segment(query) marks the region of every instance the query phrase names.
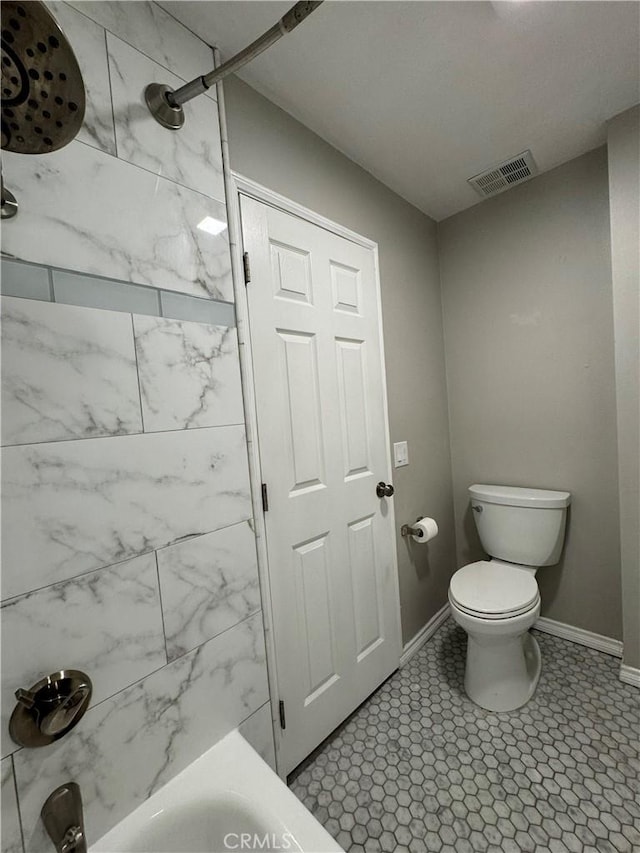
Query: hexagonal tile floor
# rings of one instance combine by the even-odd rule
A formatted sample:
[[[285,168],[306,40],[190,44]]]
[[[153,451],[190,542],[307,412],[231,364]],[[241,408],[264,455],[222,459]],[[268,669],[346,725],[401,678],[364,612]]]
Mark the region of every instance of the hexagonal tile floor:
[[[463,687],[467,635],[450,619],[401,671],[396,673],[290,777],[290,787],[346,851],[409,851],[413,853],[470,853],[476,851],[503,853],[593,853],[629,853],[640,850],[640,743],[640,692],[618,680],[619,660],[548,635],[537,633],[543,660],[543,672],[535,697],[518,711],[497,714],[481,710],[467,699]]]

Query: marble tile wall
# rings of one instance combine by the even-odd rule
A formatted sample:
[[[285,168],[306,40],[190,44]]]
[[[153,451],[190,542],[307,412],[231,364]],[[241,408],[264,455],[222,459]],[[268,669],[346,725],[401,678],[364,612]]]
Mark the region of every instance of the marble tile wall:
[[[96,839],[235,726],[270,763],[275,763],[249,482],[216,101],[212,92],[194,103],[182,134],[170,134],[145,114],[141,99],[146,81],[160,79],[177,84],[211,67],[211,49],[152,2],[48,3],[71,39],[84,75],[89,103],[83,128],[72,144],[46,157],[3,156],[5,180],[20,200],[20,215],[3,226],[2,338],[2,567],[0,613],[2,669],[0,682],[2,853],[52,852],[38,813],[53,788],[74,779],[81,786],[89,841]],[[14,690],[60,668],[79,668],[91,675],[94,689],[89,709],[77,727],[60,741],[40,749],[22,749],[7,736]],[[198,227],[207,216],[218,222],[217,235]]]
[[[184,81],[112,34],[107,32],[108,61],[111,72],[112,98],[118,156],[155,174],[164,176],[188,188],[219,198],[224,198],[220,137],[212,117],[215,113],[215,103],[208,98],[198,98],[189,103],[187,122],[180,132],[157,132],[158,124],[150,118],[143,96],[145,86],[150,82],[165,83],[177,89]],[[138,99],[131,100],[132,91],[138,94]]]
[[[3,459],[2,472],[2,673],[0,689],[5,823],[10,828],[18,810],[12,807],[14,768],[26,851],[49,850],[38,813],[49,792],[64,781],[77,780],[83,792],[88,830],[95,839],[230,729],[246,721],[245,734],[271,763],[274,759],[255,544],[252,521],[236,332],[229,327],[5,296],[0,298],[2,318]],[[78,668],[90,674],[94,687],[90,709],[76,730],[54,745],[38,750],[21,749],[8,737],[8,721],[15,703],[13,692],[60,668]],[[21,849],[20,834],[3,832],[3,852]]]
[[[116,144],[109,81],[109,72],[105,47],[105,32],[102,26],[89,20],[60,0],[52,0],[47,4],[72,44],[77,59],[82,71],[86,94],[85,122],[78,136],[78,140],[115,156],[116,152]]]
[[[240,380],[236,331],[227,327],[216,327],[163,318],[136,316],[134,320],[134,333],[139,373],[143,420],[146,432],[243,423],[244,419]]]
[[[216,101],[207,95],[188,105],[188,118],[179,134],[159,126],[143,105],[145,83],[161,79],[176,85],[212,67],[212,50],[154,3],[142,2],[50,2],[50,7],[68,34],[84,76],[88,104],[84,124],[77,138],[63,149],[39,157],[3,153],[4,178],[20,202],[20,216],[3,224],[2,250],[16,258],[210,298],[234,301],[222,177],[220,135]],[[209,217],[217,226],[206,231],[201,224]]]
[[[246,720],[245,733],[272,763],[273,747],[244,431],[237,341],[235,328],[5,296],[0,298],[2,317],[3,500],[2,647],[1,712],[5,823],[11,827],[14,766],[26,851],[48,850],[38,812],[50,789],[73,778],[82,786],[88,829],[95,838],[230,729]],[[14,705],[13,692],[62,667],[88,671],[95,687],[89,711],[77,729],[55,745],[39,750],[22,750],[8,737],[8,720]],[[19,844],[19,833],[3,831],[3,853]]]
[[[244,426],[204,429],[8,447],[3,454],[3,596],[14,596],[159,548],[189,536],[195,536],[238,522],[251,514]]]
[[[254,535],[250,522],[243,522],[221,530],[172,545],[157,552],[158,568],[166,638],[166,649],[169,660],[177,658],[261,609]]]
[[[8,757],[0,761],[0,840],[3,853],[23,853],[22,837],[12,759]]]
[[[127,315],[111,312],[101,314],[73,306],[59,305],[53,311],[49,303],[3,297],[2,352],[9,366],[2,387],[2,445],[11,445],[142,432],[142,428],[134,346],[131,333],[131,321]]]
[[[27,689],[42,677],[63,667],[81,670],[90,674],[93,685],[92,704],[97,704],[166,664],[165,647],[155,560],[152,552],[101,570],[85,574],[6,601],[2,607],[2,639],[4,647],[1,685],[2,737],[2,754],[9,754],[18,748],[8,736],[9,718],[15,705],[14,690],[20,686]]]
[[[222,224],[226,222],[225,205],[221,202],[75,140],[64,148],[50,154],[29,157],[5,152],[3,158],[5,180],[20,204],[20,215],[3,226],[2,241],[4,251],[17,258],[226,301],[233,300],[227,228],[214,235],[197,226],[209,217]],[[158,132],[169,133],[158,125]]]
[[[140,803],[260,706],[268,699],[261,617],[257,614],[86,713],[75,735],[39,750],[21,750],[14,756],[26,850],[48,850],[39,813],[43,802],[54,788],[72,778],[80,785],[85,805],[86,828],[89,837],[98,838],[128,813],[132,803]]]

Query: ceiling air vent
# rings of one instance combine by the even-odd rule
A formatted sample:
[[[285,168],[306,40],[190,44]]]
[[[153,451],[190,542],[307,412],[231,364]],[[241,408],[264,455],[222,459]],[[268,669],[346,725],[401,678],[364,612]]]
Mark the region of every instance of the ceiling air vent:
[[[530,150],[527,150],[467,180],[469,184],[483,197],[493,196],[504,191],[510,187],[524,182],[537,173],[537,168]]]

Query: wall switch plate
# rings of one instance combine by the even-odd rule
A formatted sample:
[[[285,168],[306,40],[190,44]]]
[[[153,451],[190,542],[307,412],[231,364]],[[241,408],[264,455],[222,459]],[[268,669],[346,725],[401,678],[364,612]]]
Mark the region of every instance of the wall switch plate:
[[[408,441],[395,442],[393,446],[394,452],[394,467],[398,468],[409,464],[408,449]]]

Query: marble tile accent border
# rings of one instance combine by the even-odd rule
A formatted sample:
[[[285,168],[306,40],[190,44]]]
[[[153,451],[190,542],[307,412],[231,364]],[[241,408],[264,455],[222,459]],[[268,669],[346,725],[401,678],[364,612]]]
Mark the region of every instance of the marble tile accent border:
[[[2,242],[5,253],[30,262],[82,272],[223,301],[233,301],[233,290],[225,205],[221,202],[75,140],[64,148],[45,155],[25,156],[3,151],[3,164],[8,181],[20,204],[20,216],[13,220],[6,220],[2,230]]]
[[[160,315],[159,293],[155,288],[83,275],[54,269],[52,275],[53,298],[56,302],[98,309],[156,315]]]
[[[222,326],[236,327],[235,307],[233,303],[211,300],[188,296],[169,291],[159,291],[162,316],[175,319],[205,323]]]
[[[62,668],[80,669],[89,675],[93,683],[92,706],[97,704],[166,664],[165,647],[155,555],[151,553],[122,563],[77,577],[5,602],[0,612],[2,644],[2,755],[20,748],[8,736],[8,721],[15,705],[14,691],[19,687],[29,688],[35,681]]]
[[[1,262],[0,288],[2,295],[46,301],[52,301],[71,305],[155,316],[232,327],[236,325],[234,303],[188,295],[99,276],[92,276],[63,269],[54,268],[22,261],[3,258]]]
[[[90,710],[70,735],[51,745],[37,750],[22,750],[14,755],[27,853],[50,850],[39,816],[42,804],[53,788],[73,778],[81,788],[85,805],[85,826],[90,842],[101,836],[138,805],[268,700],[262,616],[258,613],[185,656]]]
[[[22,842],[22,836],[14,776],[13,765],[11,757],[7,757],[0,762],[0,844],[1,853],[22,853],[23,849]]]
[[[2,312],[2,445],[11,445],[142,432],[142,422],[133,333],[130,316],[116,313],[2,296],[0,300]]]
[[[173,543],[186,536],[207,533],[251,517],[251,502],[244,426],[220,427],[8,447],[3,452],[3,564],[2,595],[9,598]]]
[[[51,273],[48,267],[14,261],[3,258],[0,263],[0,291],[3,296],[13,296],[44,301],[52,301],[52,294]]]
[[[183,429],[244,423],[243,405],[236,329],[161,318],[134,315],[133,320],[144,425],[145,432]]]
[[[224,631],[261,608],[255,538],[249,522],[243,522],[206,535],[181,542],[158,551],[157,555],[168,659],[173,660]]]

